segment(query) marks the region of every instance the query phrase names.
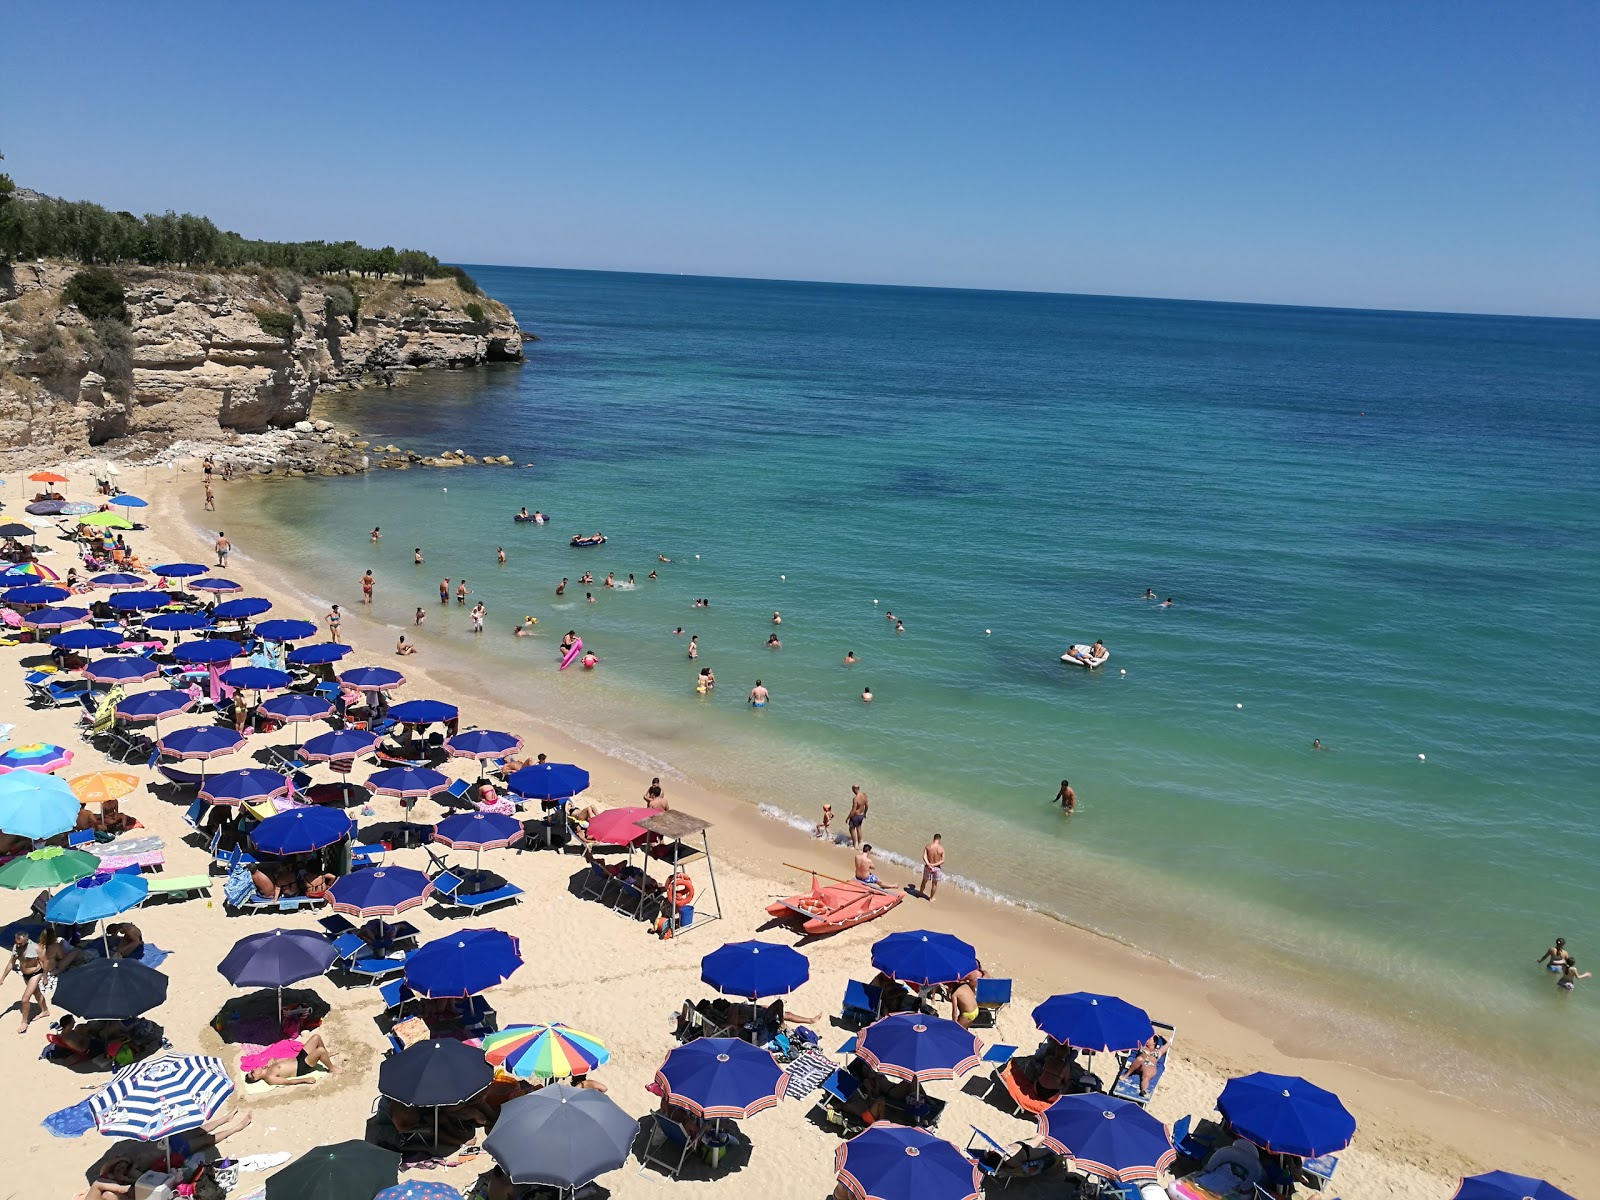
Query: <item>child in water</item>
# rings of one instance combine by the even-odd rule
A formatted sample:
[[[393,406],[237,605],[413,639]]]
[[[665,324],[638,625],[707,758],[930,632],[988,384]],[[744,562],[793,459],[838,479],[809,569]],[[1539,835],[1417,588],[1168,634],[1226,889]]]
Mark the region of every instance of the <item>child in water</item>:
[[[815,828],[814,836],[821,839],[831,839],[832,805],[825,802],[822,807],[822,815],[821,820]]]

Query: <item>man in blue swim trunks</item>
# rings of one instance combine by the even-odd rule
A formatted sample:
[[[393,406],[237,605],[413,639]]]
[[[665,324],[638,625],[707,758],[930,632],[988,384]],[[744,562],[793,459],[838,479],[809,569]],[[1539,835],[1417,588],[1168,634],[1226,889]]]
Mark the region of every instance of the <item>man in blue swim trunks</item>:
[[[862,844],[862,835],[861,828],[868,811],[868,795],[857,785],[851,785],[852,797],[851,808],[847,818],[847,828],[851,845],[859,849]]]
[[[869,843],[861,847],[855,858],[855,880],[874,886],[879,885],[871,855],[872,847]]]
[[[769,693],[758,678],[748,697],[751,706],[759,708],[765,706],[769,698]]]

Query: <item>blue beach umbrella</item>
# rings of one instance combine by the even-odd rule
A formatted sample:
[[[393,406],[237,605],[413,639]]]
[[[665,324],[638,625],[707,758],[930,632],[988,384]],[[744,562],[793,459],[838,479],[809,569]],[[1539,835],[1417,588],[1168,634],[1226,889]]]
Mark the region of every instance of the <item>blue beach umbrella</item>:
[[[285,774],[263,768],[248,768],[218,773],[198,789],[198,797],[213,804],[233,806],[254,803],[287,795],[290,789],[290,781]]]
[[[874,967],[899,982],[920,988],[959,981],[979,968],[974,947],[952,935],[921,930],[892,933],[873,944],[871,960]]]
[[[180,643],[171,649],[172,656],[176,661],[189,664],[206,665],[228,661],[244,652],[239,642],[218,638],[206,638]]]
[[[320,697],[298,693],[287,693],[264,700],[259,706],[260,711],[283,723],[293,723],[328,718],[332,713],[332,704]]]
[[[219,676],[221,682],[229,687],[237,689],[272,690],[289,686],[290,678],[288,673],[273,668],[247,665],[228,669]]]
[[[507,780],[507,787],[514,794],[529,799],[552,800],[567,799],[580,793],[589,787],[589,775],[587,771],[572,764],[545,763],[523,767],[512,773]]]
[[[490,730],[470,730],[455,735],[447,739],[443,745],[450,756],[477,759],[500,759],[522,748],[523,739],[513,734]]]
[[[1271,1152],[1311,1158],[1338,1151],[1350,1144],[1357,1123],[1336,1095],[1297,1077],[1258,1072],[1227,1081],[1216,1105],[1235,1132]]]
[[[341,643],[314,643],[294,648],[287,652],[286,659],[290,664],[306,666],[332,664],[351,652],[351,647]]]
[[[658,1070],[654,1081],[667,1102],[708,1119],[744,1119],[778,1104],[789,1078],[769,1051],[735,1038],[700,1038],[672,1049]]]
[[[434,885],[423,872],[407,867],[384,866],[356,871],[337,879],[325,895],[333,911],[362,918],[391,916],[419,906],[433,893]]]
[[[317,735],[308,739],[301,748],[303,756],[308,760],[332,762],[357,758],[373,752],[379,740],[378,735],[363,730],[341,729]]]
[[[304,620],[282,618],[262,622],[255,627],[255,634],[264,640],[280,642],[298,640],[315,635],[317,628],[313,623]]]
[[[135,960],[114,958],[93,958],[60,975],[56,992],[49,997],[56,1004],[81,1018],[124,1020],[138,1016],[164,1003],[168,995],[169,981],[166,975]]]
[[[203,565],[194,563],[170,563],[155,566],[151,568],[152,574],[158,578],[173,579],[180,579],[205,575],[210,569]]]
[[[84,651],[108,648],[120,644],[124,639],[124,634],[117,630],[93,628],[76,628],[53,635],[49,644],[54,647],[66,650]]]
[[[409,1180],[385,1189],[374,1196],[372,1200],[464,1200],[460,1192],[449,1185],[435,1180]]]
[[[117,572],[98,574],[91,577],[87,582],[92,586],[111,589],[144,588],[147,582],[140,576]]]
[[[836,1152],[835,1165],[838,1178],[857,1200],[978,1200],[981,1195],[981,1177],[977,1167],[952,1144],[922,1130],[880,1121],[840,1146]]]
[[[790,946],[753,940],[726,944],[701,959],[702,981],[722,993],[752,1000],[790,993],[809,980],[809,961],[804,955]]]
[[[102,1090],[88,1097],[89,1108],[101,1135],[151,1141],[200,1126],[218,1113],[235,1088],[220,1060],[213,1057],[164,1051],[122,1069]]]
[[[62,629],[89,621],[91,614],[87,608],[65,606],[38,608],[23,616],[21,624],[42,630]]]
[[[116,610],[133,612],[138,611],[151,611],[163,608],[173,603],[168,594],[159,591],[141,590],[120,592],[109,597],[106,602],[108,606]]]
[[[404,685],[406,679],[399,671],[384,667],[369,666],[350,669],[339,674],[338,679],[340,683],[361,691],[384,691]]]
[[[238,987],[271,987],[280,990],[285,986],[322,975],[339,958],[333,947],[321,934],[306,930],[277,929],[247,936],[234,944],[217,969],[229,982]]]
[[[882,1074],[919,1083],[934,1080],[952,1079],[978,1067],[982,1045],[977,1037],[954,1021],[919,1013],[909,1012],[890,1015],[869,1026],[859,1037],[856,1054]]]
[[[202,762],[202,784],[204,780],[204,761],[236,751],[247,740],[243,735],[230,728],[218,726],[194,726],[173,731],[159,739],[157,746],[163,756]]]
[[[379,1093],[400,1103],[420,1108],[445,1106],[464,1102],[487,1089],[494,1080],[495,1070],[485,1059],[481,1050],[454,1038],[442,1038],[415,1044],[388,1058],[380,1066],[378,1077]]]
[[[251,843],[262,853],[280,856],[310,852],[335,844],[351,834],[353,827],[349,817],[340,810],[312,807],[295,809],[266,818],[250,834]]]
[[[39,606],[52,604],[70,598],[72,593],[67,589],[47,584],[26,584],[6,589],[0,596],[0,601],[13,605],[32,605]]]
[[[1038,1128],[1043,1142],[1070,1159],[1077,1170],[1122,1182],[1154,1179],[1174,1163],[1176,1155],[1166,1126],[1134,1102],[1097,1093],[1061,1096],[1038,1116]]]
[[[267,611],[273,606],[268,599],[257,597],[244,597],[225,601],[216,605],[211,611],[211,616],[214,621],[232,621],[250,619]]]
[[[451,782],[448,777],[432,769],[406,766],[378,770],[368,777],[365,785],[376,794],[387,795],[405,799],[414,799],[433,795],[448,788]]]
[[[220,577],[210,577],[198,580],[186,586],[193,591],[206,591],[214,594],[233,593],[242,591],[244,587],[236,582]]]
[[[83,672],[85,677],[97,683],[139,682],[151,679],[160,673],[160,667],[149,658],[139,655],[122,655],[98,659],[87,665]]]
[[[65,925],[88,924],[133,908],[143,901],[148,892],[148,882],[140,875],[101,872],[84,878],[59,890],[47,902],[45,916],[50,923]]]
[[[211,624],[210,619],[200,613],[180,612],[158,613],[144,620],[145,629],[163,632],[179,632],[203,630],[209,628]]]
[[[1463,1178],[1451,1200],[1576,1200],[1571,1195],[1544,1180],[1499,1170]]]
[[[127,494],[120,494],[110,497],[109,503],[126,508],[142,508],[147,506],[147,502],[139,497]]]
[[[54,501],[37,501],[27,504],[24,511],[30,514],[44,516],[58,515],[66,505],[65,501],[56,500]]]
[[[187,711],[193,706],[196,700],[184,691],[173,689],[158,689],[128,696],[118,702],[115,708],[116,717],[120,720],[132,722],[155,721]]]
[[[415,699],[402,702],[391,707],[388,711],[390,718],[398,722],[413,725],[423,725],[454,720],[458,718],[459,712],[457,706],[432,699]]]
[[[0,776],[0,830],[18,837],[39,840],[56,836],[74,828],[79,807],[78,799],[65,781],[56,776],[27,771],[13,771]]]
[[[523,964],[518,940],[509,933],[492,929],[465,929],[425,944],[407,960],[404,975],[406,984],[418,995],[427,998],[464,998],[481,993],[503,982]]]
[[[1053,996],[1034,1008],[1032,1015],[1037,1027],[1054,1041],[1082,1050],[1120,1052],[1140,1046],[1152,1036],[1153,1028],[1148,1015],[1141,1009],[1117,997],[1080,992]]]
[[[436,825],[431,840],[454,849],[476,851],[475,870],[481,865],[482,851],[507,847],[523,837],[524,831],[520,820],[503,814],[476,812],[462,812],[447,817]]]

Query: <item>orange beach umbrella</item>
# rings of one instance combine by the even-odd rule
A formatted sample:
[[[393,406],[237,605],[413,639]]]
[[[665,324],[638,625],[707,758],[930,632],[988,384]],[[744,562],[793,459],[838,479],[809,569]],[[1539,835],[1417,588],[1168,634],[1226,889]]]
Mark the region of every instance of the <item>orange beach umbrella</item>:
[[[110,771],[100,771],[78,776],[70,781],[70,788],[81,804],[101,804],[124,797],[141,786],[141,781],[132,774]]]
[[[51,472],[37,472],[27,477],[31,481],[46,483],[63,483],[68,481],[67,477]]]

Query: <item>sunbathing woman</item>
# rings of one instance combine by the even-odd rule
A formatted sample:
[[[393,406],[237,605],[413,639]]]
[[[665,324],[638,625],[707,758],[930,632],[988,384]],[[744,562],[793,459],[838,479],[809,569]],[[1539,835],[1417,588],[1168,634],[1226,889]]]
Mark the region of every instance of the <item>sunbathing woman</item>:
[[[304,1040],[299,1051],[294,1058],[277,1058],[258,1065],[246,1072],[246,1080],[252,1082],[264,1082],[273,1086],[285,1086],[309,1084],[314,1082],[313,1068],[320,1066],[325,1068],[330,1075],[338,1073],[320,1033],[311,1033]]]
[[[1130,1079],[1138,1076],[1141,1096],[1148,1096],[1150,1087],[1158,1071],[1160,1062],[1167,1051],[1167,1043],[1153,1034],[1151,1038],[1141,1045],[1136,1055],[1129,1060],[1124,1071],[1124,1077]]]

